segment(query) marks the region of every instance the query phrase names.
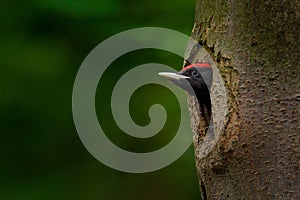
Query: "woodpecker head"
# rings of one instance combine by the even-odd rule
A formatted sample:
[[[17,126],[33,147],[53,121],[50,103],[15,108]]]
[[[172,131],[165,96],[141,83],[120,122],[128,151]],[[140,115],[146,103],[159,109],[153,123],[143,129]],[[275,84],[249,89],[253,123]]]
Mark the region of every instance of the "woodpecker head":
[[[164,72],[160,72],[159,75],[166,78],[176,85],[180,87],[186,91],[190,94],[196,96],[198,100],[200,100],[204,98],[208,95],[209,97],[209,91],[211,87],[212,83],[213,72],[209,63],[196,63],[187,66],[183,68],[180,72],[176,73]]]
[[[210,64],[206,63],[196,63],[187,66],[183,68],[180,72],[176,73],[164,72],[160,72],[159,75],[166,78],[176,85],[180,87],[186,91],[191,95],[195,96],[197,99],[202,109],[204,105],[208,110],[210,114],[211,110],[211,105],[210,94],[209,90],[210,90],[212,84],[213,72],[211,67]]]

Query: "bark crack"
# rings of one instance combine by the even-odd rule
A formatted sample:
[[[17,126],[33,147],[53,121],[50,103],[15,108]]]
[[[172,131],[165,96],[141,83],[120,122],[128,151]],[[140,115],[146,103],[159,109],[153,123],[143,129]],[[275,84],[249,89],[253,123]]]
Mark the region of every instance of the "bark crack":
[[[207,200],[207,194],[205,185],[203,181],[201,179],[200,182],[200,186],[202,194],[202,200]]]

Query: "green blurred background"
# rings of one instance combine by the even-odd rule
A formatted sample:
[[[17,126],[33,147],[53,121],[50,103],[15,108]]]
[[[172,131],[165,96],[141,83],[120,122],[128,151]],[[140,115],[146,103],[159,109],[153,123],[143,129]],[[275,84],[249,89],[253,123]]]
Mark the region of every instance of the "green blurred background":
[[[193,26],[194,12],[194,0],[152,1],[126,0],[33,0],[23,1],[10,0],[1,3],[1,32],[0,51],[1,55],[0,92],[0,145],[1,149],[0,178],[0,199],[8,200],[13,199],[29,200],[42,199],[90,199],[113,200],[118,199],[131,200],[150,199],[167,200],[200,199],[192,146],[180,159],[169,166],[158,171],[144,174],[131,174],[117,171],[105,166],[88,153],[78,136],[73,123],[71,105],[72,88],[77,71],[86,55],[98,44],[107,38],[124,30],[140,27],[151,26],[170,28],[189,35]],[[96,98],[97,117],[106,119],[99,122],[108,133],[108,137],[120,147],[137,152],[145,152],[154,150],[163,146],[172,139],[178,127],[179,119],[178,103],[172,93],[159,85],[146,85],[136,91],[132,97],[130,109],[133,118],[137,124],[144,125],[149,122],[147,115],[149,107],[155,103],[163,103],[168,113],[168,120],[163,130],[154,137],[147,139],[139,139],[128,136],[116,126],[109,108],[112,88],[122,73],[139,64],[154,62],[166,64],[179,69],[183,62],[181,58],[170,53],[158,50],[138,50],[122,56],[114,62],[106,72],[98,88]]]

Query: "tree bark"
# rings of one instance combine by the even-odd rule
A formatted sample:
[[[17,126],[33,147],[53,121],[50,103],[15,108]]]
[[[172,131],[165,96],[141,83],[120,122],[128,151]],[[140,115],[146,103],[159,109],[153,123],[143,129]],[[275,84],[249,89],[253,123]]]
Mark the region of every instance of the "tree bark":
[[[225,119],[224,126],[218,139],[212,149],[206,157],[199,156],[199,150],[203,144],[201,140],[205,132],[205,127],[201,121],[201,114],[198,108],[196,98],[189,97],[189,104],[192,121],[192,127],[194,134],[194,143],[196,162],[202,199],[296,199],[300,199],[299,188],[300,135],[299,104],[300,100],[299,33],[299,5],[298,1],[274,0],[259,1],[255,0],[248,1],[218,0],[214,1],[206,0],[196,0],[196,9],[195,24],[192,34],[192,38],[199,42],[209,54],[219,71],[224,83],[228,109]],[[190,61],[195,62],[202,59],[200,55],[189,53]],[[217,106],[212,99],[212,107]]]

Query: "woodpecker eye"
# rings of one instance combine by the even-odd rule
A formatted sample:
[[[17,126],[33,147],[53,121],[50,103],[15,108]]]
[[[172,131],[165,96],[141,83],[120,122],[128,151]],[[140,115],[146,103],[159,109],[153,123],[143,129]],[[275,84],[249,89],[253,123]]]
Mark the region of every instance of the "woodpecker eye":
[[[195,70],[191,72],[191,75],[194,76],[198,76],[199,74],[197,70]]]

